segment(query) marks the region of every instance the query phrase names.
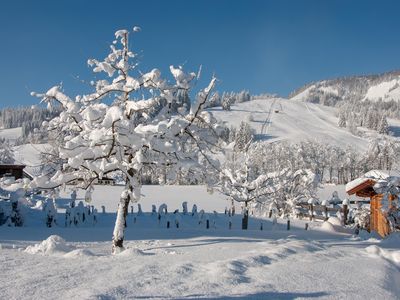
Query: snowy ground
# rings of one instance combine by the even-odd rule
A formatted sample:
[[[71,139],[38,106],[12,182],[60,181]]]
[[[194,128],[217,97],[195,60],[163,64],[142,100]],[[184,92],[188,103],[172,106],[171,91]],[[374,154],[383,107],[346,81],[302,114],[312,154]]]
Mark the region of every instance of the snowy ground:
[[[228,299],[250,298],[259,299],[286,299],[311,298],[334,299],[398,299],[400,294],[400,235],[394,235],[383,241],[364,234],[360,237],[352,237],[352,230],[335,225],[335,219],[329,223],[312,222],[309,230],[305,230],[305,221],[291,219],[291,229],[287,230],[287,220],[281,219],[274,225],[270,219],[251,218],[248,231],[240,231],[241,215],[230,218],[223,213],[226,202],[223,197],[216,193],[209,195],[204,187],[144,187],[142,205],[145,213],[138,216],[136,206],[133,214],[129,213],[126,234],[126,251],[114,256],[110,255],[112,227],[115,219],[115,201],[121,187],[110,187],[100,186],[93,194],[93,206],[107,205],[106,214],[99,213],[96,227],[89,224],[79,228],[63,226],[63,214],[58,215],[60,226],[49,228],[35,224],[20,228],[0,227],[0,262],[1,270],[0,299]],[[168,203],[169,211],[180,208],[182,200],[195,201],[199,208],[209,212],[202,220],[199,216],[167,214],[160,219],[148,212],[152,204]],[[66,199],[59,200],[60,209],[64,206]],[[211,228],[206,229],[207,218]],[[172,228],[166,228],[167,220]],[[228,230],[230,220],[233,228]],[[179,229],[174,223],[179,220]]]
[[[350,235],[323,231],[316,228],[306,231],[300,226],[287,231],[283,223],[273,228],[271,223],[265,222],[264,231],[254,229],[249,231],[218,229],[162,229],[158,228],[146,229],[128,225],[127,250],[115,256],[110,255],[110,241],[104,241],[105,230],[83,228],[79,232],[75,229],[43,229],[39,233],[21,228],[22,233],[10,228],[0,228],[2,234],[0,256],[2,275],[0,299],[193,299],[197,298],[212,299],[252,298],[257,299],[281,299],[314,298],[339,299],[398,299],[400,291],[400,236],[394,236],[388,241],[355,238]],[[38,235],[45,236],[56,233],[64,237],[68,241],[48,240],[35,247],[29,247],[37,242]]]
[[[5,129],[0,129],[0,138],[3,138],[8,140],[12,142],[14,142],[14,141],[22,136],[22,127],[15,127],[17,128]]]

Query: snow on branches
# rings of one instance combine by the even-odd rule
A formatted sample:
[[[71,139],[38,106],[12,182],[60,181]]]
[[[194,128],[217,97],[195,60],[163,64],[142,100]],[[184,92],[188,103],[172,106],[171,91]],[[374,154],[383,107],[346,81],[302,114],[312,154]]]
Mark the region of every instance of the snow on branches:
[[[282,168],[273,172],[261,172],[257,167],[257,162],[256,158],[258,149],[255,144],[250,143],[241,151],[237,151],[236,145],[231,145],[232,151],[227,154],[224,165],[222,167],[220,172],[219,191],[233,200],[244,204],[244,221],[248,215],[248,205],[251,204],[261,214],[270,209],[271,205],[277,210],[280,215],[288,215],[293,213],[297,203],[315,197],[315,191],[318,181],[318,177],[315,173],[308,169],[291,170],[290,168]]]
[[[186,74],[181,67],[170,67],[173,83],[161,78],[161,73],[157,68],[143,74],[137,70],[136,56],[129,48],[129,30],[118,30],[115,34],[115,40],[110,47],[110,52],[104,60],[89,59],[88,63],[95,73],[105,74],[104,78],[92,82],[94,92],[78,96],[73,99],[63,93],[59,86],[53,87],[43,94],[32,93],[51,105],[58,103],[62,108],[61,115],[44,124],[48,131],[59,131],[57,140],[53,141],[63,162],[60,170],[50,177],[43,176],[35,179],[32,184],[43,188],[54,188],[72,181],[80,182],[81,187],[87,188],[97,179],[101,179],[104,175],[117,171],[122,172],[126,182],[126,187],[121,196],[116,224],[114,232],[113,247],[114,252],[122,248],[124,224],[129,202],[139,200],[141,183],[140,178],[142,168],[146,166],[167,166],[172,173],[174,169],[188,169],[198,165],[204,161],[200,156],[206,156],[216,139],[215,131],[218,127],[211,115],[203,110],[204,105],[210,98],[216,79],[212,78],[208,86],[199,92],[197,97],[191,108],[179,109],[183,105],[182,94],[187,98],[196,78],[196,73]],[[190,105],[190,101],[185,100],[185,105]]]

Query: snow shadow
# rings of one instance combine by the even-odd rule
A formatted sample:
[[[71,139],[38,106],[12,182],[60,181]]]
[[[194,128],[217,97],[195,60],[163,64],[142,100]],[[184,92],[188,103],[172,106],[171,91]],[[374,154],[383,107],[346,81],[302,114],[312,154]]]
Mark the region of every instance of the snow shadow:
[[[389,132],[390,132],[392,136],[396,137],[400,137],[400,126],[389,126]]]
[[[195,299],[218,300],[256,299],[269,299],[286,300],[302,298],[314,298],[325,297],[331,294],[327,292],[276,292],[270,291],[272,292],[263,292],[245,295],[241,294],[229,296],[220,296],[210,297],[206,295],[201,294],[197,294],[189,295],[185,297],[181,297],[173,298],[171,299],[180,300]],[[165,299],[165,296],[139,296],[135,295],[135,299]],[[116,299],[112,297],[103,296],[97,299],[107,300]]]
[[[325,292],[303,292],[305,293],[299,292],[274,292],[270,291],[272,292],[263,292],[254,294],[244,295],[231,296],[213,297],[205,297],[201,299],[206,299],[210,300],[212,299],[227,300],[243,298],[248,299],[282,299],[289,300],[287,299],[309,298],[317,298],[327,296],[329,296],[329,293]],[[192,299],[197,298],[195,297],[193,298],[181,298],[184,299]]]
[[[279,137],[267,134],[254,134],[254,140],[259,141],[264,141],[274,139]]]

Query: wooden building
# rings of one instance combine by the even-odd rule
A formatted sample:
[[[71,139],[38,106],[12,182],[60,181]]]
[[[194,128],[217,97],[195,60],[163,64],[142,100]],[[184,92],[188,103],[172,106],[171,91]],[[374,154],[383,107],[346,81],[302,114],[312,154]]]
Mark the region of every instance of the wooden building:
[[[23,178],[24,173],[23,172],[25,165],[4,164],[0,164],[0,177],[11,176],[9,177],[14,177],[15,179],[19,179]]]
[[[384,173],[376,173],[380,171],[372,171],[365,174],[363,178],[359,178],[351,182],[346,185],[346,192],[350,195],[354,195],[365,198],[368,197],[370,198],[370,231],[374,231],[378,233],[381,237],[387,236],[391,231],[391,229],[387,218],[387,214],[382,210],[382,206],[383,194],[376,193],[373,187],[379,179],[384,179],[388,178],[388,175],[384,178]],[[392,195],[388,195],[388,210],[395,208],[392,205],[392,201],[398,196]],[[379,177],[372,176],[372,174],[379,174]]]

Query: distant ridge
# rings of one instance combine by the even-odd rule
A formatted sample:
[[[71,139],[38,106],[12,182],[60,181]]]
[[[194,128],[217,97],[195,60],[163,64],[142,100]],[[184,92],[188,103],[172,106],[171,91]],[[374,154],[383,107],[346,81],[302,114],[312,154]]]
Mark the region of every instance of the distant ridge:
[[[385,102],[397,101],[400,100],[400,70],[393,70],[393,71],[377,74],[350,76],[318,81],[307,84],[294,91],[289,95],[289,99],[322,104],[330,106],[335,106],[343,101],[367,101],[376,102],[380,101]]]

